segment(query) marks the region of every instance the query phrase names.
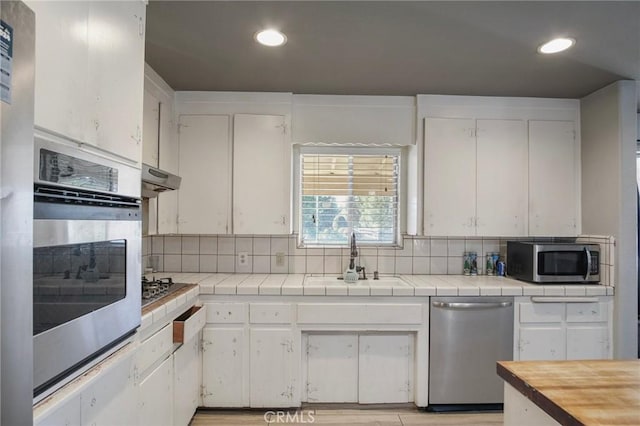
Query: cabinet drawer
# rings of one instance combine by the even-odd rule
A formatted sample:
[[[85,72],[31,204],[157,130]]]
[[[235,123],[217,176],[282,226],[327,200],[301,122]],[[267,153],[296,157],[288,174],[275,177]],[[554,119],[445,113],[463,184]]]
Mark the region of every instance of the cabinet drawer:
[[[292,317],[292,311],[291,304],[263,303],[249,303],[249,319],[250,323],[259,324],[287,324],[291,323]]]
[[[608,318],[608,307],[606,303],[594,302],[590,303],[569,303],[566,308],[567,322],[605,322]]]
[[[206,323],[244,323],[246,318],[246,313],[247,305],[244,303],[207,303],[204,305],[206,308]]]
[[[173,328],[171,324],[169,324],[143,342],[142,343],[138,351],[137,363],[138,371],[143,372],[153,365],[156,361],[161,359],[173,350],[173,342],[172,338],[173,334]]]
[[[563,321],[565,307],[565,303],[520,303],[520,312],[519,319],[520,323],[542,323],[559,322]]]
[[[206,308],[198,306],[194,306],[173,321],[173,343],[183,343],[190,340],[193,337],[204,327],[205,321],[205,316]]]
[[[423,308],[421,304],[324,304],[302,303],[298,305],[297,322],[301,324],[421,324]]]

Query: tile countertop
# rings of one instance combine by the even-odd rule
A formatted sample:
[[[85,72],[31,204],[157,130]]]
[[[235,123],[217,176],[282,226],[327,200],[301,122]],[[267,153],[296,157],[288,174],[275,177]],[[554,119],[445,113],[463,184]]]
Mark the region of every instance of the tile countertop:
[[[305,282],[305,277],[316,276],[308,274],[274,274],[174,273],[167,272],[151,274],[157,278],[172,277],[175,282],[199,285],[199,295],[270,295],[297,296],[304,295],[327,296],[503,296],[602,296],[614,294],[614,288],[609,286],[573,284],[567,285],[539,285],[522,282],[507,277],[447,275],[403,275],[399,277],[405,282],[397,285],[381,276],[381,282],[373,281],[376,285],[368,285],[366,281],[360,281],[356,284],[346,284],[339,282],[334,285],[323,285],[321,280],[317,282]]]

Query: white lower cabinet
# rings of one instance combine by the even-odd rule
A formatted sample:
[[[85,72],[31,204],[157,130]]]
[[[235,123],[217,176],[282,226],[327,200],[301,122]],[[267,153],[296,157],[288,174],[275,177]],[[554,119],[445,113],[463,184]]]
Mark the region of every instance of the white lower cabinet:
[[[405,403],[413,401],[413,388],[412,383],[414,359],[413,354],[413,334],[381,334],[361,335],[359,339],[359,363],[358,374],[359,402],[364,404],[371,403]]]
[[[307,376],[305,388],[307,402],[343,403],[358,403],[358,334],[307,334],[306,339],[306,368]]]
[[[204,407],[241,407],[246,406],[243,398],[245,364],[244,338],[245,332],[243,327],[223,328],[213,328],[205,327],[203,331],[202,344],[203,350],[202,373],[202,399]]]
[[[81,407],[81,425],[104,426],[138,424],[138,410],[135,380],[135,356],[127,356],[111,367],[102,378],[80,393]]]
[[[612,357],[611,334],[613,297],[541,297],[521,298],[516,304],[515,315],[514,360],[569,360],[592,359],[608,359]]]
[[[414,333],[397,333],[310,333],[305,335],[303,339],[306,343],[306,357],[303,363],[303,369],[306,373],[306,381],[303,398],[307,402],[355,402],[363,404],[378,403],[405,403],[414,401],[413,385],[414,369]]]
[[[140,383],[138,388],[139,394],[139,398],[138,425],[158,426],[163,425],[171,426],[173,422],[173,357],[171,356],[166,359],[144,379]]]
[[[267,329],[251,329],[250,334],[250,403],[251,407],[289,407],[298,406],[300,402],[298,397],[299,393],[295,378],[297,350],[291,329],[269,328]]]
[[[187,426],[191,420],[197,408],[200,404],[200,395],[202,379],[202,368],[200,344],[200,333],[175,351],[173,357],[173,365],[174,369],[173,384],[174,397],[173,402],[174,408],[173,419],[173,425],[180,426]]]

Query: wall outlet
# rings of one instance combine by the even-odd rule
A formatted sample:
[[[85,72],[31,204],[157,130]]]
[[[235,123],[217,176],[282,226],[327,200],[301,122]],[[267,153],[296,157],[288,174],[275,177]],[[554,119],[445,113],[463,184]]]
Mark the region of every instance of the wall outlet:
[[[237,255],[237,262],[238,266],[246,266],[248,263],[248,252],[239,252]]]
[[[276,266],[277,266],[281,267],[284,266],[285,260],[285,256],[283,252],[277,252],[276,255]]]

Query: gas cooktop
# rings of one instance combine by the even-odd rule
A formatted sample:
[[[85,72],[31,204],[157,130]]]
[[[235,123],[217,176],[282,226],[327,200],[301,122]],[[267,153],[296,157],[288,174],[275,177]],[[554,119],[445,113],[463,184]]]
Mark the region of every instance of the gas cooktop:
[[[155,277],[150,280],[145,277],[142,277],[142,308],[175,292],[186,286],[184,283],[174,283],[171,277],[165,278],[155,279]]]

